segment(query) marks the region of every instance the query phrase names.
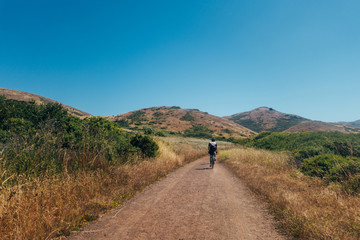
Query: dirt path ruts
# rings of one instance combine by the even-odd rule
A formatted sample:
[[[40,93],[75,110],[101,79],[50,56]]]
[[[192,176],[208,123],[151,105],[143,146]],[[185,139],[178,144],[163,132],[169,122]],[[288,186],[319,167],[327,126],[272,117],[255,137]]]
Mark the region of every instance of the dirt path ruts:
[[[216,164],[214,169],[209,169],[208,159],[203,158],[189,164],[168,175],[165,179],[152,185],[122,206],[101,217],[98,221],[88,225],[80,232],[73,234],[69,239],[177,239],[256,239],[286,239],[278,234],[274,228],[273,222],[259,202],[252,197],[244,186],[236,177],[220,164]]]

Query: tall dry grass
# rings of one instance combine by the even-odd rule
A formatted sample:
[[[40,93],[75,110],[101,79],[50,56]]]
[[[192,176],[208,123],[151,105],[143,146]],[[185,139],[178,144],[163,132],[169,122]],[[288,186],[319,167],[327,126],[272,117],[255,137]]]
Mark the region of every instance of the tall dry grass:
[[[196,144],[186,144],[179,141],[166,142],[158,138],[157,142],[161,153],[159,157],[131,164],[109,167],[103,170],[91,171],[83,171],[76,174],[62,174],[54,176],[47,176],[31,180],[21,180],[22,176],[17,176],[19,184],[8,188],[4,182],[1,186],[0,199],[0,239],[49,239],[69,234],[83,225],[96,218],[108,209],[118,206],[125,200],[131,197],[148,185],[158,180],[175,169],[205,154],[205,149]]]
[[[278,221],[280,229],[288,235],[300,239],[360,239],[360,196],[350,196],[343,193],[338,185],[333,185],[328,186],[318,179],[305,176],[292,164],[287,155],[261,150],[239,148],[220,152],[219,159],[225,163],[229,168],[237,174],[250,189],[268,203],[270,211]]]

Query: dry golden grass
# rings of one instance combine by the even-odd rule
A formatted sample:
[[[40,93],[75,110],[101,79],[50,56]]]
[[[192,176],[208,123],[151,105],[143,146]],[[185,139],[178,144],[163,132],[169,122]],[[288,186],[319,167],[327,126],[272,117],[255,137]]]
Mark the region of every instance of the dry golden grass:
[[[288,235],[300,239],[360,239],[360,196],[350,196],[343,194],[337,185],[328,186],[318,179],[312,179],[304,175],[290,163],[287,155],[262,150],[246,149],[238,148],[220,152],[219,157],[220,161],[225,162],[228,167],[237,174],[250,189],[268,203],[270,211],[278,221],[280,229]]]
[[[108,209],[121,205],[124,200],[128,199],[148,185],[158,180],[180,166],[205,154],[205,150],[196,144],[185,144],[175,141],[167,143],[159,139],[157,141],[160,147],[161,155],[155,159],[143,161],[136,164],[112,167],[102,171],[90,172],[80,172],[75,175],[63,174],[55,177],[51,176],[30,181],[23,180],[18,176],[20,184],[14,187],[2,187],[0,194],[0,239],[49,239],[68,234],[97,217]]]

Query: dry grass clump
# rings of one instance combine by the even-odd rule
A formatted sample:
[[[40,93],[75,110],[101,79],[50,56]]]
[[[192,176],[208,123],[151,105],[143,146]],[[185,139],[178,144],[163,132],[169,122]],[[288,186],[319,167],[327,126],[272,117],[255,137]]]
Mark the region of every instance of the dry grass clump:
[[[275,216],[279,223],[280,229],[288,235],[300,239],[360,239],[360,196],[350,196],[343,193],[338,185],[330,185],[324,184],[321,180],[304,176],[295,166],[290,163],[289,157],[285,154],[275,153],[262,150],[240,148],[238,149],[232,149],[220,152],[219,159],[225,162],[244,182],[249,188],[267,202],[271,213]]]
[[[196,159],[205,153],[203,149],[201,150],[195,146],[167,143],[158,139],[157,142],[160,148],[161,155],[154,159],[126,165],[109,167],[106,169],[94,171],[82,171],[75,174],[64,174],[39,178],[31,180],[21,180],[21,176],[18,176],[19,185],[7,188],[5,183],[1,185],[0,200],[0,239],[48,239],[70,234],[74,230],[94,219],[106,210],[120,205],[125,200],[131,197],[148,185],[156,181],[185,163]]]

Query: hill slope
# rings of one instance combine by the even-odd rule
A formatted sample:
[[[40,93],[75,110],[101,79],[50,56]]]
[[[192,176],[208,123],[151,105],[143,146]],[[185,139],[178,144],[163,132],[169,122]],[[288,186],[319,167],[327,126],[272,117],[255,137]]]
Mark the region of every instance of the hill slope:
[[[336,131],[344,133],[356,133],[360,132],[359,128],[353,126],[349,126],[341,124],[328,123],[319,121],[304,121],[284,131],[285,132],[306,132],[310,131],[317,132],[321,131],[330,132],[334,132]]]
[[[226,119],[208,114],[195,109],[182,109],[178,107],[168,107],[164,106],[162,107],[155,107],[134,111],[108,118],[113,121],[120,121],[122,125],[127,125],[131,128],[137,128],[141,129],[145,127],[149,127],[170,132],[179,132],[194,136],[198,133],[204,133],[203,136],[205,137],[213,135],[223,137],[246,137],[255,134],[255,132]]]
[[[360,129],[360,120],[356,120],[358,121],[348,122],[339,122],[339,124],[348,125],[348,126],[359,127]]]
[[[56,103],[60,104],[67,109],[67,110],[71,115],[79,117],[89,117],[92,115],[67,105],[63,104],[51,99],[34,94],[26,92],[16,90],[0,88],[0,95],[5,96],[6,98],[15,100],[20,101],[28,102],[33,101],[37,104],[52,103]]]
[[[225,117],[225,118],[230,120],[252,130],[257,132],[266,131],[281,132],[304,121],[307,121],[308,119],[295,115],[291,114],[282,113],[275,110],[271,108],[265,107],[260,107],[248,112],[244,112]]]

